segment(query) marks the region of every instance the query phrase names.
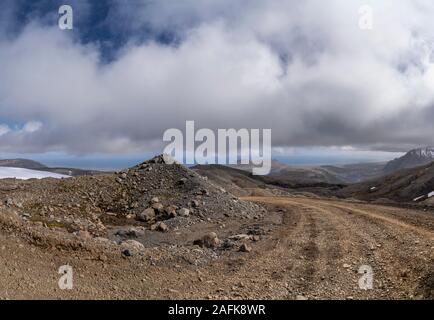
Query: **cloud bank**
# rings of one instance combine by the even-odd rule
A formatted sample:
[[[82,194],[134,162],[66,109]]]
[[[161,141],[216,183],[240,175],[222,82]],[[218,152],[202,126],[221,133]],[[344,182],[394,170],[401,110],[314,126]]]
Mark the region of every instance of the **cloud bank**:
[[[359,29],[359,7],[366,2],[336,0],[332,1],[265,1],[135,1],[128,5],[109,1],[103,19],[99,17],[98,28],[114,36],[101,42],[96,34],[86,38],[92,27],[92,15],[86,1],[79,1],[79,12],[89,18],[90,24],[78,26],[72,31],[60,31],[52,14],[29,16],[16,33],[0,35],[0,151],[15,152],[36,152],[63,151],[75,154],[140,152],[163,149],[162,134],[168,128],[184,128],[186,120],[195,120],[197,126],[209,128],[272,128],[273,146],[282,149],[299,146],[319,146],[391,151],[402,151],[414,146],[433,144],[434,128],[434,62],[431,58],[431,49],[434,45],[434,6],[431,1],[371,1],[374,12],[374,29],[368,31]],[[102,51],[110,41],[123,44],[111,52],[112,59],[106,60]],[[17,25],[16,15],[4,11],[3,25]]]

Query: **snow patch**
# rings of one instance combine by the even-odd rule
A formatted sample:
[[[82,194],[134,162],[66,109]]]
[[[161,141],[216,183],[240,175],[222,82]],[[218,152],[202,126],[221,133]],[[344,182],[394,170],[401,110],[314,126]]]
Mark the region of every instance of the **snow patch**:
[[[428,148],[421,148],[413,150],[413,152],[412,153],[420,157],[427,158],[434,158],[434,148],[430,147],[426,147]]]
[[[430,198],[434,196],[434,191],[433,191],[428,194],[428,198]]]
[[[421,195],[423,196],[420,196],[416,198],[413,199],[414,202],[416,202],[426,197],[424,196],[426,195]]]
[[[13,178],[24,180],[35,178],[38,179],[46,178],[50,177],[55,178],[67,178],[70,176],[49,172],[41,171],[22,168],[4,167],[0,167],[0,179]]]

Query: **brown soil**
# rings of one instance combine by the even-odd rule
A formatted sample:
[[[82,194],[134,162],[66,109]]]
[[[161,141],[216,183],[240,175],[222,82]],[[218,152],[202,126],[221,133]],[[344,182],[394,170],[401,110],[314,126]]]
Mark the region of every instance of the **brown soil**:
[[[264,217],[256,220],[233,216],[225,220],[208,220],[164,233],[147,230],[143,237],[156,237],[154,247],[150,244],[143,249],[131,250],[131,256],[123,256],[121,245],[99,238],[84,239],[58,228],[49,228],[24,220],[12,210],[0,210],[0,297],[6,299],[159,299],[183,298],[202,299],[302,299],[434,299],[434,215],[428,212],[345,201],[289,196],[285,197],[250,197],[245,200],[263,204],[268,209]],[[74,286],[72,290],[62,290],[58,288],[59,267],[68,264],[74,268]],[[191,241],[210,231],[216,232],[223,244],[215,249],[197,247]],[[363,265],[371,266],[374,274],[374,289],[360,290],[358,268]],[[227,241],[229,237],[240,233],[260,236],[254,240]],[[252,252],[241,252],[237,249],[246,241]]]

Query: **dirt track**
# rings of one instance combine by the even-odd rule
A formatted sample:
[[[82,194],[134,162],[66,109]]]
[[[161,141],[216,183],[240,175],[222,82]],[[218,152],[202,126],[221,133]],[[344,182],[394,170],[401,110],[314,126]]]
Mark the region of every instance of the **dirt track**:
[[[288,261],[290,271],[288,281],[294,292],[313,298],[396,298],[433,297],[434,227],[434,216],[430,213],[387,207],[338,201],[298,198],[248,198],[248,200],[260,202],[285,208],[283,215],[283,228],[275,250],[280,252],[282,260]],[[361,265],[371,266],[374,277],[374,290],[360,290],[358,283],[359,277],[358,270]]]
[[[85,249],[71,249],[54,245],[49,248],[30,243],[18,236],[19,230],[3,225],[0,236],[3,245],[0,251],[0,297],[5,298],[141,298],[200,298],[223,299],[227,298],[300,299],[362,299],[366,298],[383,299],[434,298],[434,217],[433,213],[343,201],[293,197],[252,197],[244,199],[264,204],[270,210],[266,220],[256,223],[269,228],[269,233],[255,244],[251,253],[233,252],[223,253],[203,264],[193,263],[189,255],[183,253],[183,247],[147,250],[144,255],[127,258],[120,256],[118,252],[86,244]],[[66,263],[73,265],[75,273],[75,289],[62,291],[57,288],[57,267]],[[373,290],[362,290],[359,286],[359,279],[363,276],[357,272],[361,266],[369,266],[373,273]],[[190,247],[189,254],[197,249]]]

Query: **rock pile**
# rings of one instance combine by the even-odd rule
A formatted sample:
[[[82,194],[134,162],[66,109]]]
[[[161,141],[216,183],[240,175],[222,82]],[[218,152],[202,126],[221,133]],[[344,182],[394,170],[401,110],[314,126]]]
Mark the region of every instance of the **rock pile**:
[[[220,188],[213,185],[206,179],[195,172],[177,163],[167,164],[172,162],[163,156],[159,156],[124,171],[117,173],[116,181],[122,188],[122,198],[119,202],[123,205],[117,209],[125,214],[134,214],[137,220],[151,224],[161,221],[171,220],[172,224],[182,223],[184,218],[194,217],[200,219],[224,217],[237,217],[247,219],[257,219],[262,216],[263,212],[261,208],[255,204],[241,201]]]
[[[117,173],[94,176],[86,176],[63,179],[22,180],[8,179],[0,180],[0,203],[6,208],[15,210],[24,219],[50,227],[64,229],[70,232],[85,231],[94,236],[105,236],[107,226],[102,222],[113,217],[117,219],[123,218],[141,225],[149,230],[167,232],[181,226],[187,226],[201,221],[224,220],[230,217],[240,219],[259,219],[265,211],[257,204],[241,201],[221,188],[213,185],[209,181],[192,170],[173,161],[165,156],[158,156],[135,166]]]

